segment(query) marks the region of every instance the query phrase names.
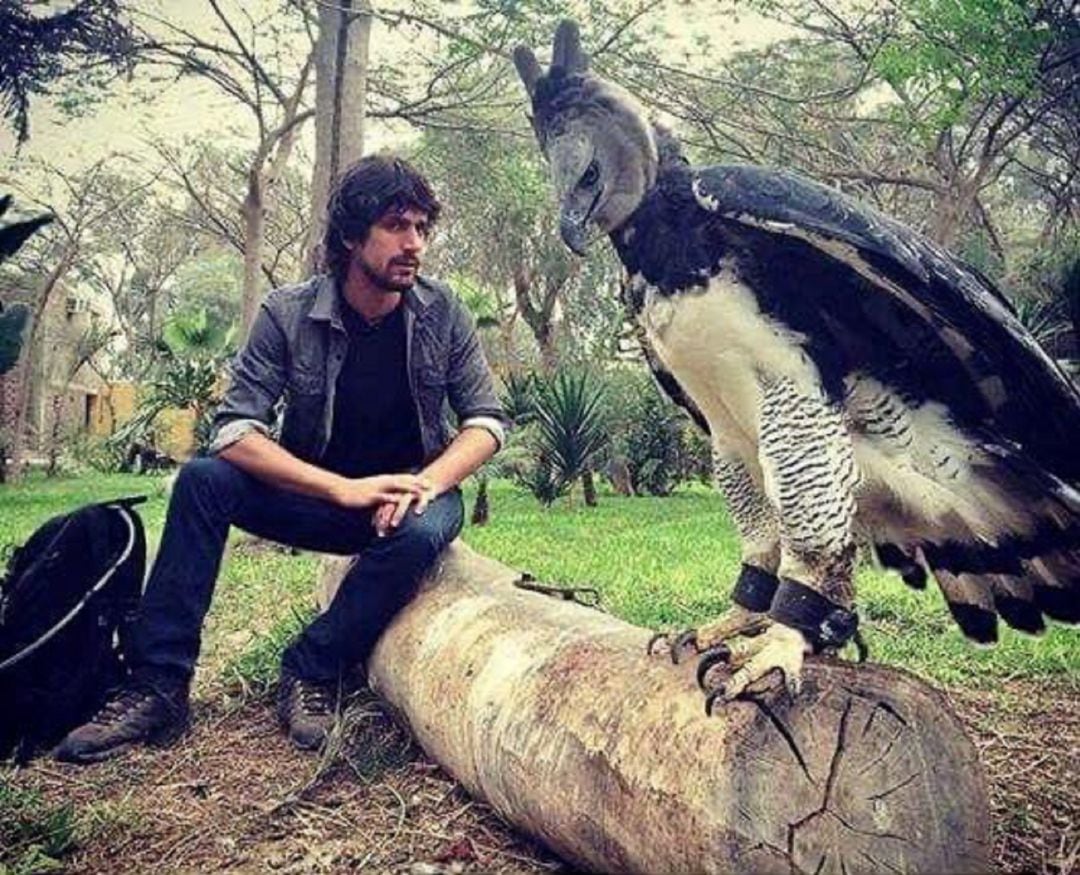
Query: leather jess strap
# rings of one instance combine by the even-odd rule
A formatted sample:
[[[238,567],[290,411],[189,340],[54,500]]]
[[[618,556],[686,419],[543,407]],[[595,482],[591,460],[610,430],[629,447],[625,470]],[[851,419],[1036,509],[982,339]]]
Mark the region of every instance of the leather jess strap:
[[[827,648],[840,648],[857,635],[859,620],[856,610],[845,608],[805,585],[791,579],[781,579],[768,614],[770,618],[789,627],[799,630],[811,644],[815,653]]]
[[[773,574],[758,567],[743,563],[739,577],[732,593],[733,601],[740,606],[749,610],[761,613],[768,611],[773,601],[774,596],[779,584],[779,579]]]

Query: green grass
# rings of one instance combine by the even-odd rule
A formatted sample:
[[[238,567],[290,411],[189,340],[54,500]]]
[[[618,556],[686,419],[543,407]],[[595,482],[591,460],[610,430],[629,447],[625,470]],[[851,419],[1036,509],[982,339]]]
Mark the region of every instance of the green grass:
[[[529,570],[540,580],[591,585],[600,590],[605,608],[634,624],[654,628],[683,628],[711,618],[730,604],[729,594],[739,569],[739,544],[719,495],[703,486],[686,487],[666,498],[602,496],[599,507],[557,505],[549,510],[503,483],[491,486],[491,521],[485,528],[468,528],[463,536],[471,546],[513,566]],[[939,591],[931,584],[924,593],[909,589],[894,575],[864,565],[858,573],[858,597],[864,634],[874,661],[901,666],[945,684],[989,685],[1004,679],[1054,677],[1075,682],[1080,675],[1080,630],[1055,624],[1037,638],[1001,626],[1001,641],[993,647],[979,647],[966,640],[952,621]]]
[[[148,535],[157,535],[163,523],[166,506],[163,477],[116,474],[95,474],[78,477],[45,478],[40,472],[33,472],[26,480],[18,485],[6,484],[0,485],[0,545],[22,542],[42,523],[50,517],[70,510],[83,504],[134,495],[147,495],[149,500],[138,508],[147,525]]]
[[[466,527],[463,539],[476,549],[549,582],[593,586],[600,590],[605,608],[638,626],[681,629],[714,616],[729,605],[729,593],[739,568],[739,546],[721,499],[709,488],[693,485],[665,498],[625,498],[603,493],[598,508],[560,502],[548,510],[505,482],[491,484],[492,521],[484,528]],[[941,596],[932,585],[923,594],[907,589],[896,577],[865,566],[857,578],[863,625],[872,660],[902,666],[947,685],[989,686],[1009,678],[1053,678],[1075,682],[1080,675],[1080,630],[1055,625],[1038,638],[1003,629],[999,645],[980,649],[964,639],[950,619]],[[255,692],[263,692],[274,679],[281,649],[313,608],[317,558],[264,549],[252,554],[239,548],[226,558],[204,638],[199,674],[202,680],[236,682]],[[47,518],[85,502],[130,494],[151,495],[142,509],[152,546],[159,538],[166,505],[161,478],[130,475],[94,475],[71,479],[35,479],[18,487],[0,486],[0,543],[23,539]],[[467,505],[471,506],[472,488],[466,490]]]
[[[69,801],[51,802],[36,788],[18,786],[14,772],[0,775],[0,875],[41,875],[45,873],[67,871],[65,858],[80,846],[94,839],[99,841],[138,827],[142,814],[130,794],[118,800],[103,799],[77,806]]]
[[[27,875],[57,871],[64,869],[61,859],[75,847],[77,836],[77,823],[74,806],[70,804],[46,804],[38,791],[18,787],[4,778],[0,778],[0,872],[4,875]]]

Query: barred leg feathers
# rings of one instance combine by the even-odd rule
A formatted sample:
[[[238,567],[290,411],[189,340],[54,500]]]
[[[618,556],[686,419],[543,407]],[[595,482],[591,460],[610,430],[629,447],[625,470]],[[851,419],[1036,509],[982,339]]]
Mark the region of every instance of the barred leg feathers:
[[[755,479],[749,467],[734,453],[714,443],[712,450],[712,469],[714,484],[723,497],[740,538],[742,563],[762,568],[775,575],[780,561],[780,535],[776,513],[766,498],[762,484]]]
[[[661,632],[653,636],[648,643],[648,652],[652,654],[668,652],[673,662],[678,663],[688,648],[699,654],[725,645],[726,641],[741,636],[758,634],[768,627],[769,621],[765,615],[777,582],[775,575],[780,558],[780,539],[775,513],[747,465],[732,451],[715,440],[712,455],[714,483],[723,496],[741,539],[742,569],[733,592],[734,605],[714,620],[676,634]]]

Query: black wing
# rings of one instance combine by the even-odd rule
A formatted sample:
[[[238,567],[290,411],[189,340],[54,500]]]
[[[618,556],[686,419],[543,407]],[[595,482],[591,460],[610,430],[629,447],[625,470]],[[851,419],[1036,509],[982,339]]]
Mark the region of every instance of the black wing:
[[[990,428],[997,436],[1013,441],[1050,471],[1072,483],[1080,482],[1080,392],[1016,318],[1011,306],[991,282],[932,242],[900,223],[833,190],[790,173],[749,166],[719,166],[694,170],[693,188],[697,203],[745,238],[749,247],[776,244],[771,253],[785,252],[788,262],[773,269],[793,274],[793,264],[814,277],[816,264],[858,275],[858,280],[841,283],[809,282],[797,286],[802,308],[814,310],[815,325],[824,327],[828,343],[842,347],[848,365],[889,361],[908,368],[910,377],[923,384],[923,394],[946,403],[965,425]],[[765,270],[780,258],[760,259]]]

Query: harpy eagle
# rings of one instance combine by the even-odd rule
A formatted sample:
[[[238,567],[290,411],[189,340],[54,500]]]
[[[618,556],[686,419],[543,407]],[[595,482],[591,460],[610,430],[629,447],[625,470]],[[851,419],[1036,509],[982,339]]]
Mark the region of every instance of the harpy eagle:
[[[711,435],[716,480],[740,534],[742,565],[729,612],[670,641],[672,656],[689,643],[702,655],[697,666],[709,710],[716,698],[733,699],[777,669],[796,691],[805,653],[841,647],[857,630],[853,580],[857,539],[872,543],[881,562],[920,589],[932,574],[964,634],[982,643],[996,640],[997,618],[1032,634],[1044,629],[1043,615],[1073,623],[1080,617],[1080,393],[1019,323],[1007,302],[987,279],[907,227],[832,190],[788,172],[749,166],[689,167],[671,136],[651,124],[628,93],[588,72],[576,25],[564,21],[556,33],[552,63],[545,74],[529,47],[518,47],[513,60],[531,98],[532,122],[561,204],[560,233],[571,250],[583,255],[592,236],[607,233],[629,275],[623,293],[645,336],[647,357],[660,383]],[[718,686],[710,667],[728,662],[732,672]]]

